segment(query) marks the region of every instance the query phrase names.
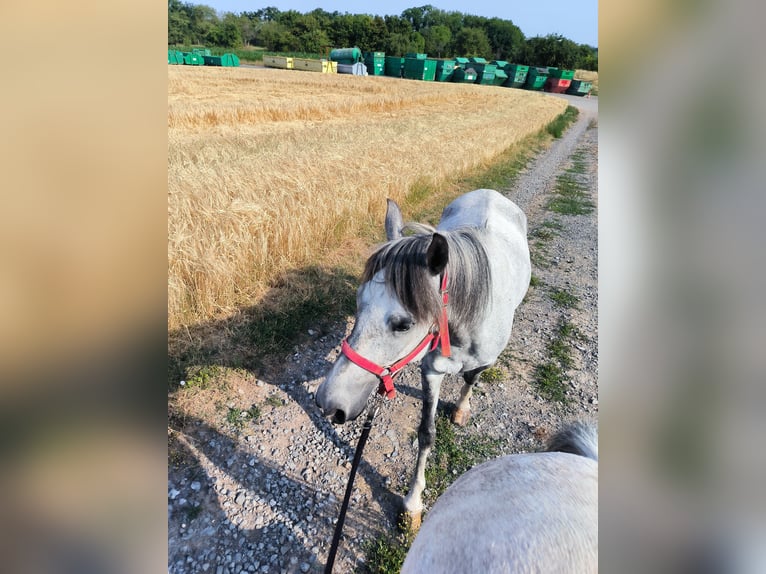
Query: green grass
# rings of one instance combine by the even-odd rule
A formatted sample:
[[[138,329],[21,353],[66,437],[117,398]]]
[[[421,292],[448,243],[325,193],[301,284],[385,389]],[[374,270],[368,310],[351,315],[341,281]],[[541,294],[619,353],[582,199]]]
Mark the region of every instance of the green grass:
[[[480,380],[484,382],[491,383],[497,383],[503,381],[505,378],[505,374],[503,370],[497,367],[489,367],[480,374]]]
[[[547,359],[536,367],[535,372],[534,384],[541,396],[552,402],[568,404],[570,400],[566,393],[566,370],[573,366],[571,340],[583,338],[581,334],[571,322],[564,320],[558,327],[552,339],[546,346]]]
[[[570,308],[577,308],[579,303],[579,298],[575,295],[565,290],[557,288],[551,288],[549,294],[550,299],[558,306],[569,309]]]
[[[530,278],[530,282],[529,286],[533,288],[540,286],[543,282],[542,281],[539,277],[533,274],[532,274]]]
[[[185,389],[194,389],[205,390],[220,376],[222,369],[216,365],[207,365],[205,366],[198,366],[190,368],[186,378],[185,385]]]
[[[261,414],[260,408],[256,405],[252,405],[249,409],[245,410],[234,407],[228,407],[228,411],[226,417],[226,422],[236,430],[241,430],[248,421],[257,421]]]
[[[557,177],[554,192],[554,197],[550,199],[546,206],[548,210],[564,215],[581,215],[591,213],[596,207],[594,202],[590,199],[590,195],[586,186],[577,179],[578,175],[586,174],[588,166],[584,150],[577,150],[571,157],[571,166],[563,173]]]
[[[579,115],[579,110],[572,106],[568,106],[565,111],[546,126],[546,131],[556,139],[560,138],[569,126],[574,123]]]
[[[372,540],[366,542],[363,546],[365,557],[364,566],[357,572],[372,574],[398,574],[404,561],[406,554],[412,543],[412,535],[408,533],[402,533],[396,536],[382,534]]]
[[[475,465],[498,455],[501,447],[502,441],[484,436],[471,434],[455,426],[445,412],[439,412],[436,419],[436,438],[425,473],[427,487],[423,498],[427,505],[433,503],[456,478]]]
[[[265,405],[266,404],[273,407],[278,407],[282,406],[282,401],[277,394],[270,394],[265,401]]]

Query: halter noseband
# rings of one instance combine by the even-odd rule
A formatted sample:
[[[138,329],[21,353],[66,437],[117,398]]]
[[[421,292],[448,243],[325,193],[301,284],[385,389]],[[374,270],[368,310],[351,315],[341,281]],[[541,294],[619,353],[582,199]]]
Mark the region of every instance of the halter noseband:
[[[430,344],[430,352],[434,351],[440,343],[442,356],[449,357],[451,353],[447,315],[447,307],[449,300],[449,295],[447,289],[447,274],[446,270],[442,273],[440,292],[442,296],[442,309],[438,324],[433,325],[427,334],[411,352],[387,367],[382,367],[355,352],[346,339],[342,341],[341,351],[351,362],[377,376],[381,382],[377,392],[389,399],[394,398],[396,394],[393,379],[397,374]]]

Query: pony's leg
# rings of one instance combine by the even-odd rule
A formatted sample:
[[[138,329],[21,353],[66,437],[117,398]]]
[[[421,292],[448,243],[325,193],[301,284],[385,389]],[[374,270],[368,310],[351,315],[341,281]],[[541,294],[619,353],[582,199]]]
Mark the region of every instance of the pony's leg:
[[[419,447],[415,471],[410,483],[409,491],[403,501],[403,509],[402,518],[406,527],[416,532],[420,525],[423,506],[422,499],[422,494],[425,488],[425,470],[427,459],[435,440],[435,418],[441,384],[444,374],[438,373],[431,373],[422,375],[423,398],[421,420],[418,433],[418,443]]]
[[[463,427],[468,421],[471,415],[470,408],[470,398],[472,394],[474,384],[481,372],[487,369],[489,365],[487,365],[465,372],[463,375],[465,382],[461,390],[461,394],[454,412],[452,418],[453,423]]]

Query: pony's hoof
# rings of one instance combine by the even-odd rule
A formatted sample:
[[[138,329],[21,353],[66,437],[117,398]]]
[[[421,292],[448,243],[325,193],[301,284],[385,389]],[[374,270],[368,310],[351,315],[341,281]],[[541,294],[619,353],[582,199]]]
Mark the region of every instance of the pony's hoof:
[[[466,425],[470,417],[470,410],[466,409],[456,409],[453,414],[452,419],[453,423],[461,427]]]
[[[412,512],[403,510],[399,516],[398,527],[402,533],[415,535],[421,526],[422,511]]]

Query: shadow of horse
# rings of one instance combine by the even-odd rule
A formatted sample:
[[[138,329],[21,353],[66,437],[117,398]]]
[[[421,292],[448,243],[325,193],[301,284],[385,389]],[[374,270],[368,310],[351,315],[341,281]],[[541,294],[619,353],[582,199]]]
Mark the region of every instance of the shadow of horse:
[[[218,541],[223,528],[235,535],[244,549],[243,557],[254,554],[253,564],[265,565],[275,558],[282,568],[293,569],[295,559],[300,564],[324,559],[323,549],[330,539],[340,504],[339,498],[318,482],[320,477],[307,477],[287,467],[280,468],[244,444],[244,437],[230,438],[190,412],[180,412],[171,407],[170,426],[174,434],[176,458],[182,462],[169,470],[170,493],[180,492],[170,502],[169,568],[184,571],[180,562],[187,555],[205,556],[213,564],[227,544]],[[354,311],[357,279],[346,270],[309,267],[288,273],[278,281],[258,305],[243,309],[233,317],[169,333],[169,399],[172,403],[180,388],[179,384],[194,369],[214,366],[245,370],[264,383],[282,391],[304,411],[315,430],[347,460],[353,458],[355,445],[338,433],[336,427],[322,416],[315,404],[312,382],[323,376],[331,366],[349,316]],[[394,506],[390,501],[380,507],[391,508],[390,516],[358,515],[351,517],[344,529],[373,532],[397,521]],[[364,459],[357,471],[377,496],[396,498],[387,485],[391,483]],[[319,518],[306,529],[294,515],[299,508],[317,510]],[[220,489],[238,488],[237,498],[246,506],[232,506]],[[264,504],[277,510],[269,521],[253,522]],[[271,538],[275,528],[283,542],[278,549],[259,546]],[[403,386],[402,393],[421,399],[419,389]],[[296,493],[289,501],[282,498],[283,492]],[[189,491],[190,485],[198,481],[201,490]],[[214,468],[212,477],[203,468]],[[187,497],[186,505],[177,503]]]
[[[173,448],[175,461],[169,467],[168,566],[170,572],[187,572],[189,556],[202,568],[206,562],[214,573],[219,565],[234,571],[266,568],[270,571],[285,571],[296,572],[307,564],[314,569],[325,560],[327,542],[331,539],[340,500],[328,489],[308,481],[254,453],[236,440],[198,419],[188,418],[183,429],[174,433]],[[349,520],[349,526],[360,531],[373,529],[382,519],[373,511],[353,513]]]

